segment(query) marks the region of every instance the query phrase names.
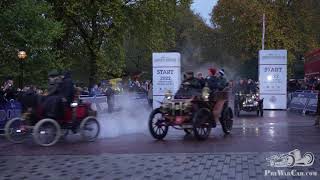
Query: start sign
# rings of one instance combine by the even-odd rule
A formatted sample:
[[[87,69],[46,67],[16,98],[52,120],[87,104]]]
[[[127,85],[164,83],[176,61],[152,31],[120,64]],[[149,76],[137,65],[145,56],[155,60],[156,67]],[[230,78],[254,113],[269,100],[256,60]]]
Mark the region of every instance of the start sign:
[[[160,106],[160,102],[162,102],[164,97],[165,93],[170,90],[173,94],[178,90],[181,83],[181,62],[180,57],[181,59],[180,53],[171,52],[169,53],[153,53],[152,59],[153,67],[153,108],[156,108]]]
[[[260,97],[264,99],[264,109],[287,109],[287,50],[261,50],[259,53],[259,83]]]

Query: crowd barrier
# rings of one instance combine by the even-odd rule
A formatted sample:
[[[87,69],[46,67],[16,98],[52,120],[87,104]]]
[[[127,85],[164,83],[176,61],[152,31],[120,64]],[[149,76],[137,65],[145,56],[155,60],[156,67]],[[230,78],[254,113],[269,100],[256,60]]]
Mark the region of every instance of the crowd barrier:
[[[124,94],[114,95],[114,99],[113,100],[115,104],[115,106],[119,108],[119,104],[120,105],[127,102],[130,103],[129,101],[134,102],[138,104],[147,104],[148,102],[146,93],[134,93],[130,94]],[[107,96],[103,95],[99,96],[80,96],[80,99],[84,102],[90,102],[94,107],[97,111],[99,113],[104,113],[108,112],[108,107]]]
[[[16,117],[20,117],[21,113],[21,104],[18,102],[13,100],[1,103],[0,104],[0,134],[1,134],[7,121],[11,119]]]
[[[301,111],[303,114],[308,113],[315,113],[317,112],[318,100],[318,91],[300,90],[299,90],[292,93],[291,92],[290,99],[291,99],[289,104],[288,107],[289,110]]]

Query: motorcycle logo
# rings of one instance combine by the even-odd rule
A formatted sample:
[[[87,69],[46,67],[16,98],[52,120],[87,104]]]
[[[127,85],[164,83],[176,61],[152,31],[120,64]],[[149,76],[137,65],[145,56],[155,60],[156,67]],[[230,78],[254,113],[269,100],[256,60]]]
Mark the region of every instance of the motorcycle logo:
[[[296,149],[287,153],[282,154],[274,155],[265,159],[267,160],[269,166],[274,167],[285,167],[304,166],[312,166],[314,162],[315,159],[313,153],[309,152],[306,152],[302,157],[300,150]]]

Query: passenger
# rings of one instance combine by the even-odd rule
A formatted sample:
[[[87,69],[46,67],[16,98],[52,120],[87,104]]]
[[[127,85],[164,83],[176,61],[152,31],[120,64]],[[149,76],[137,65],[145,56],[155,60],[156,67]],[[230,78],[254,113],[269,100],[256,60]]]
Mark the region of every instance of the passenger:
[[[48,93],[46,99],[45,97],[44,106],[44,110],[45,116],[50,118],[57,119],[61,117],[62,117],[63,114],[62,113],[64,109],[63,106],[63,95],[62,90],[63,92],[62,86],[62,82],[63,82],[61,77],[57,70],[54,70],[48,73],[49,77]]]
[[[114,111],[115,101],[115,92],[112,88],[112,86],[108,81],[106,84],[105,95],[107,96],[108,112],[108,113],[112,113]]]
[[[211,91],[212,92],[213,92],[217,91],[219,86],[218,85],[218,78],[216,76],[216,69],[212,68],[209,68],[208,71],[208,77],[206,79],[206,83],[208,87]]]
[[[224,75],[225,75],[224,69],[223,69],[219,70],[219,71],[217,75],[218,83],[218,90],[221,91],[227,87],[228,85],[227,81]]]
[[[205,78],[204,78],[202,73],[200,72],[198,72],[197,75],[197,79],[198,79],[202,89],[203,88],[204,88],[206,83]]]
[[[71,73],[68,71],[66,71],[62,77],[62,84],[61,90],[62,90],[61,94],[63,97],[63,101],[67,103],[67,104],[71,104],[73,102],[74,98],[74,96],[75,90],[73,81],[71,77]]]

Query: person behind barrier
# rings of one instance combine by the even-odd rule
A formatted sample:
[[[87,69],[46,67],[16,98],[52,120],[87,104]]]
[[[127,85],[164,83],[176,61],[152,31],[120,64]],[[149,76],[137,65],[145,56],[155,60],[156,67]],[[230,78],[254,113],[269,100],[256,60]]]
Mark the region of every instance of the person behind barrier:
[[[1,88],[0,93],[1,97],[1,101],[13,99],[17,98],[16,97],[16,95],[17,93],[14,87],[14,82],[12,77],[7,77],[2,87]]]
[[[107,96],[108,112],[108,113],[112,113],[114,111],[115,101],[115,92],[112,88],[112,86],[109,81],[108,83],[107,81],[106,85],[105,94]]]

